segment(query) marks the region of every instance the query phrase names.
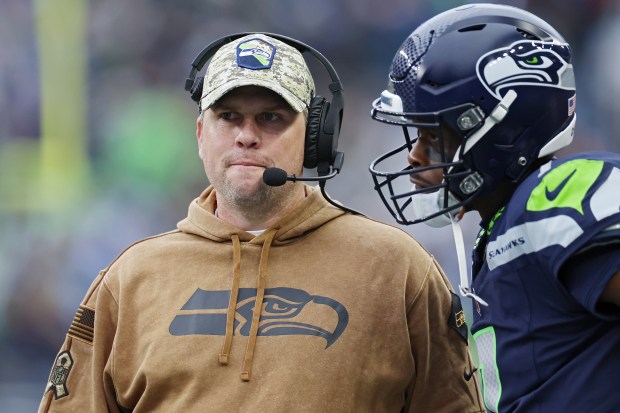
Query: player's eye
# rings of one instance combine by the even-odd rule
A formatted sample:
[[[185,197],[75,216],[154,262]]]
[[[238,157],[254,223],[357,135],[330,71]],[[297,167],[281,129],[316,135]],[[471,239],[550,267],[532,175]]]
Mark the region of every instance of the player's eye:
[[[439,142],[439,138],[435,133],[427,131],[422,131],[418,130],[417,137],[417,138],[422,140],[427,143],[433,145],[438,143]]]

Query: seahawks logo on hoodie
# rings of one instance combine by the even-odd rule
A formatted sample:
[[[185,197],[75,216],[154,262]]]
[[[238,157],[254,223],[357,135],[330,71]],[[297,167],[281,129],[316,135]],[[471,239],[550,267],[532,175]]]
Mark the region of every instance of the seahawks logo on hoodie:
[[[302,335],[319,336],[326,340],[326,348],[330,347],[343,333],[348,323],[348,312],[344,306],[331,298],[309,294],[301,289],[283,288],[266,289],[258,332],[258,336]],[[176,315],[169,328],[170,333],[175,336],[198,335],[215,335],[224,336],[226,329],[226,314],[230,297],[230,291],[209,291],[197,289],[180,311],[189,313]],[[240,288],[234,322],[234,335],[249,336],[256,295],[256,288]],[[321,326],[316,324],[316,320],[322,320]]]

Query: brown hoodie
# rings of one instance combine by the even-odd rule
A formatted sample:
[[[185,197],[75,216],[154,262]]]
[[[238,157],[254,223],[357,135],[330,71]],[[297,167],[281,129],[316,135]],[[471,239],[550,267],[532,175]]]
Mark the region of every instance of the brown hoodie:
[[[306,187],[307,199],[275,225],[257,237],[220,220],[213,214],[216,196],[210,187],[190,205],[188,217],[178,224],[178,230],[152,237],[133,244],[96,278],[80,306],[53,367],[39,412],[395,412],[483,412],[475,376],[466,381],[464,375],[472,371],[459,304],[434,259],[404,231],[336,208],[327,203],[317,189]]]

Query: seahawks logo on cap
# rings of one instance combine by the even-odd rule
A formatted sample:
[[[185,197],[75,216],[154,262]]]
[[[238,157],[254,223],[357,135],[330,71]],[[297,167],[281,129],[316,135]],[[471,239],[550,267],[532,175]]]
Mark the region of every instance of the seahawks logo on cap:
[[[501,90],[518,86],[540,86],[574,90],[575,84],[572,65],[563,56],[564,52],[568,49],[568,45],[564,44],[535,41],[519,41],[508,47],[494,50],[482,56],[477,63],[477,75],[489,92],[499,100],[501,99]]]
[[[269,69],[272,65],[276,50],[276,47],[264,40],[258,38],[254,38],[245,41],[238,44],[236,49],[237,63],[239,67],[255,70],[264,69]]]

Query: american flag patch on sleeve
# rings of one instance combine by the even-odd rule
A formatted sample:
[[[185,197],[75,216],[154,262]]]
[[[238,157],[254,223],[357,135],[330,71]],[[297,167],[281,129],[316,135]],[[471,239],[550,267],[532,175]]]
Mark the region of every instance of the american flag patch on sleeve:
[[[80,306],[77,311],[69,329],[68,335],[74,338],[92,345],[94,338],[94,330],[95,312],[94,310],[84,306]]]

